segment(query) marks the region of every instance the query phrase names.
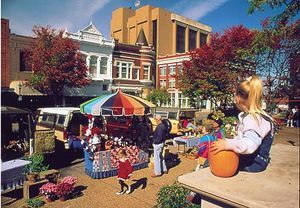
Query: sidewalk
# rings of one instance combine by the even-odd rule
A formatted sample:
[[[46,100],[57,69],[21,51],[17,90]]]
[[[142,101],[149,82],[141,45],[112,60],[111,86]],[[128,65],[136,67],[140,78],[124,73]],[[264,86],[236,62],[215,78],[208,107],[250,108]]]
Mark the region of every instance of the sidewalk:
[[[140,207],[144,208],[153,207],[156,203],[156,195],[161,187],[165,185],[171,185],[176,181],[178,176],[190,173],[195,169],[196,163],[195,161],[188,159],[184,157],[180,157],[181,162],[176,166],[170,169],[169,174],[163,176],[158,178],[151,178],[150,176],[153,171],[149,168],[142,169],[134,172],[132,180],[128,183],[132,184],[138,181],[137,188],[129,195],[125,195],[119,196],[115,194],[119,189],[119,185],[117,180],[115,177],[103,179],[93,179],[86,175],[84,171],[84,163],[82,162],[72,165],[72,166],[60,169],[61,177],[70,175],[78,177],[78,185],[82,190],[82,196],[62,202],[58,200],[54,202],[46,204],[44,207],[59,208],[63,207],[94,208],[102,207],[109,208],[131,208]],[[275,136],[274,143],[278,143],[288,145],[299,146],[299,129],[293,128],[284,128]],[[25,204],[23,199],[18,199],[9,205],[2,205],[2,207],[8,207],[17,208],[21,207]],[[174,153],[177,151],[177,147],[171,147],[171,152]],[[2,195],[1,199],[2,203],[7,200]]]

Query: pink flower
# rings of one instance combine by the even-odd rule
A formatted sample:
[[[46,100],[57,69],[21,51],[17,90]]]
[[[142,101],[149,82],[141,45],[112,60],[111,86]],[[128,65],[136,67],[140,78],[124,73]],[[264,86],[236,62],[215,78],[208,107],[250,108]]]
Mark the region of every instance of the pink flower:
[[[72,185],[73,187],[77,181],[77,178],[72,176],[67,176],[63,178],[62,183],[67,183]]]
[[[57,191],[57,185],[54,184],[49,182],[45,184],[38,190],[40,190],[40,194],[44,195],[44,196],[49,198],[55,196],[55,195]]]

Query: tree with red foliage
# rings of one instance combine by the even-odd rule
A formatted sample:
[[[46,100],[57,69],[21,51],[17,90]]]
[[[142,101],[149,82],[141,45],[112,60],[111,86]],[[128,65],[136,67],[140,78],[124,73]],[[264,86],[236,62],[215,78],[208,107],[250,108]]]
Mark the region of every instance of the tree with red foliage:
[[[254,40],[251,52],[255,58],[257,72],[260,76],[265,78],[265,99],[268,110],[272,110],[281,100],[293,95],[298,91],[295,87],[297,83],[292,83],[290,82],[296,78],[291,79],[290,74],[292,67],[296,70],[295,74],[300,74],[300,67],[291,66],[292,63],[296,63],[292,59],[300,56],[300,20],[290,24],[282,23],[275,28],[269,26],[273,22],[268,18],[261,23],[263,27]]]
[[[33,75],[29,83],[30,86],[44,93],[54,95],[55,103],[56,101],[55,97],[60,94],[64,86],[73,87],[83,87],[90,83],[87,72],[88,70],[85,60],[83,60],[79,51],[79,44],[67,37],[63,37],[63,31],[57,32],[49,26],[45,27],[38,26],[34,26],[33,31],[36,37],[32,46],[29,50],[26,51],[26,64],[32,68]]]
[[[232,96],[235,86],[237,80],[253,73],[252,56],[246,52],[251,48],[256,32],[250,30],[242,26],[233,27],[225,30],[223,35],[216,33],[212,35],[210,44],[190,52],[191,59],[183,63],[184,70],[182,74],[178,77],[181,89],[186,96],[190,98],[191,103],[194,104],[201,99],[207,100],[211,100],[215,105],[222,104],[232,101]]]

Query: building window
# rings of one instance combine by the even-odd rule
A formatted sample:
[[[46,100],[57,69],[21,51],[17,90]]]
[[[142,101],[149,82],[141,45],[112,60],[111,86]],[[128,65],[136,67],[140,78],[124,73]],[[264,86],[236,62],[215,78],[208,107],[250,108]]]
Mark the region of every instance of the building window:
[[[104,57],[102,57],[100,63],[100,74],[107,74],[107,64],[108,58]]]
[[[166,66],[162,66],[164,67],[160,67],[160,75],[161,75],[165,76],[166,74]]]
[[[183,95],[181,94],[183,93],[179,93],[178,95],[179,99],[179,107],[184,108],[190,107],[189,106],[189,98],[188,98]]]
[[[25,51],[22,51],[21,49],[20,54],[20,71],[31,71],[30,67],[26,64],[26,62]]]
[[[169,74],[172,75],[170,76],[175,75],[175,65],[171,65],[170,67],[169,65]]]
[[[189,50],[192,50],[196,48],[196,40],[197,32],[193,30],[189,30]]]
[[[173,78],[169,80],[169,88],[175,88],[175,79]]]
[[[180,65],[177,65],[178,69],[178,73],[180,76],[183,72],[183,67],[180,63]]]
[[[143,78],[145,80],[150,80],[150,66],[148,65],[146,66],[145,64],[143,67],[144,71]]]
[[[204,46],[207,42],[207,36],[209,35],[202,33],[200,33],[200,47]]]
[[[89,62],[89,67],[90,75],[93,77],[97,77],[97,57],[95,56],[91,56],[89,61],[90,63]]]
[[[157,20],[155,20],[152,22],[153,28],[153,45],[155,49],[156,52],[157,46]]]
[[[170,99],[170,105],[171,107],[175,107],[175,93],[169,93],[171,94]]]
[[[185,52],[185,27],[183,27],[179,25],[177,25],[176,34],[176,52],[181,53]]]
[[[135,68],[134,67],[132,75],[132,79],[139,80],[139,69]]]
[[[132,63],[124,62],[117,62],[117,78],[126,79],[131,79],[131,73]]]
[[[102,89],[103,91],[107,91],[108,90],[108,86],[107,85],[103,85]]]
[[[166,87],[166,80],[160,80],[160,87],[161,89],[165,89]]]

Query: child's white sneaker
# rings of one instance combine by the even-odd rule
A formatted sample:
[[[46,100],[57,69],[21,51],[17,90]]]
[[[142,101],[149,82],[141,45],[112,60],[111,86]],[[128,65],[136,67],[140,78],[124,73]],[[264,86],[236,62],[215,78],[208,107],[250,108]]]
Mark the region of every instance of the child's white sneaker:
[[[115,194],[119,195],[122,195],[126,192],[124,191],[120,191]]]
[[[126,194],[130,194],[131,192],[131,186],[129,186],[128,191],[127,189]]]

